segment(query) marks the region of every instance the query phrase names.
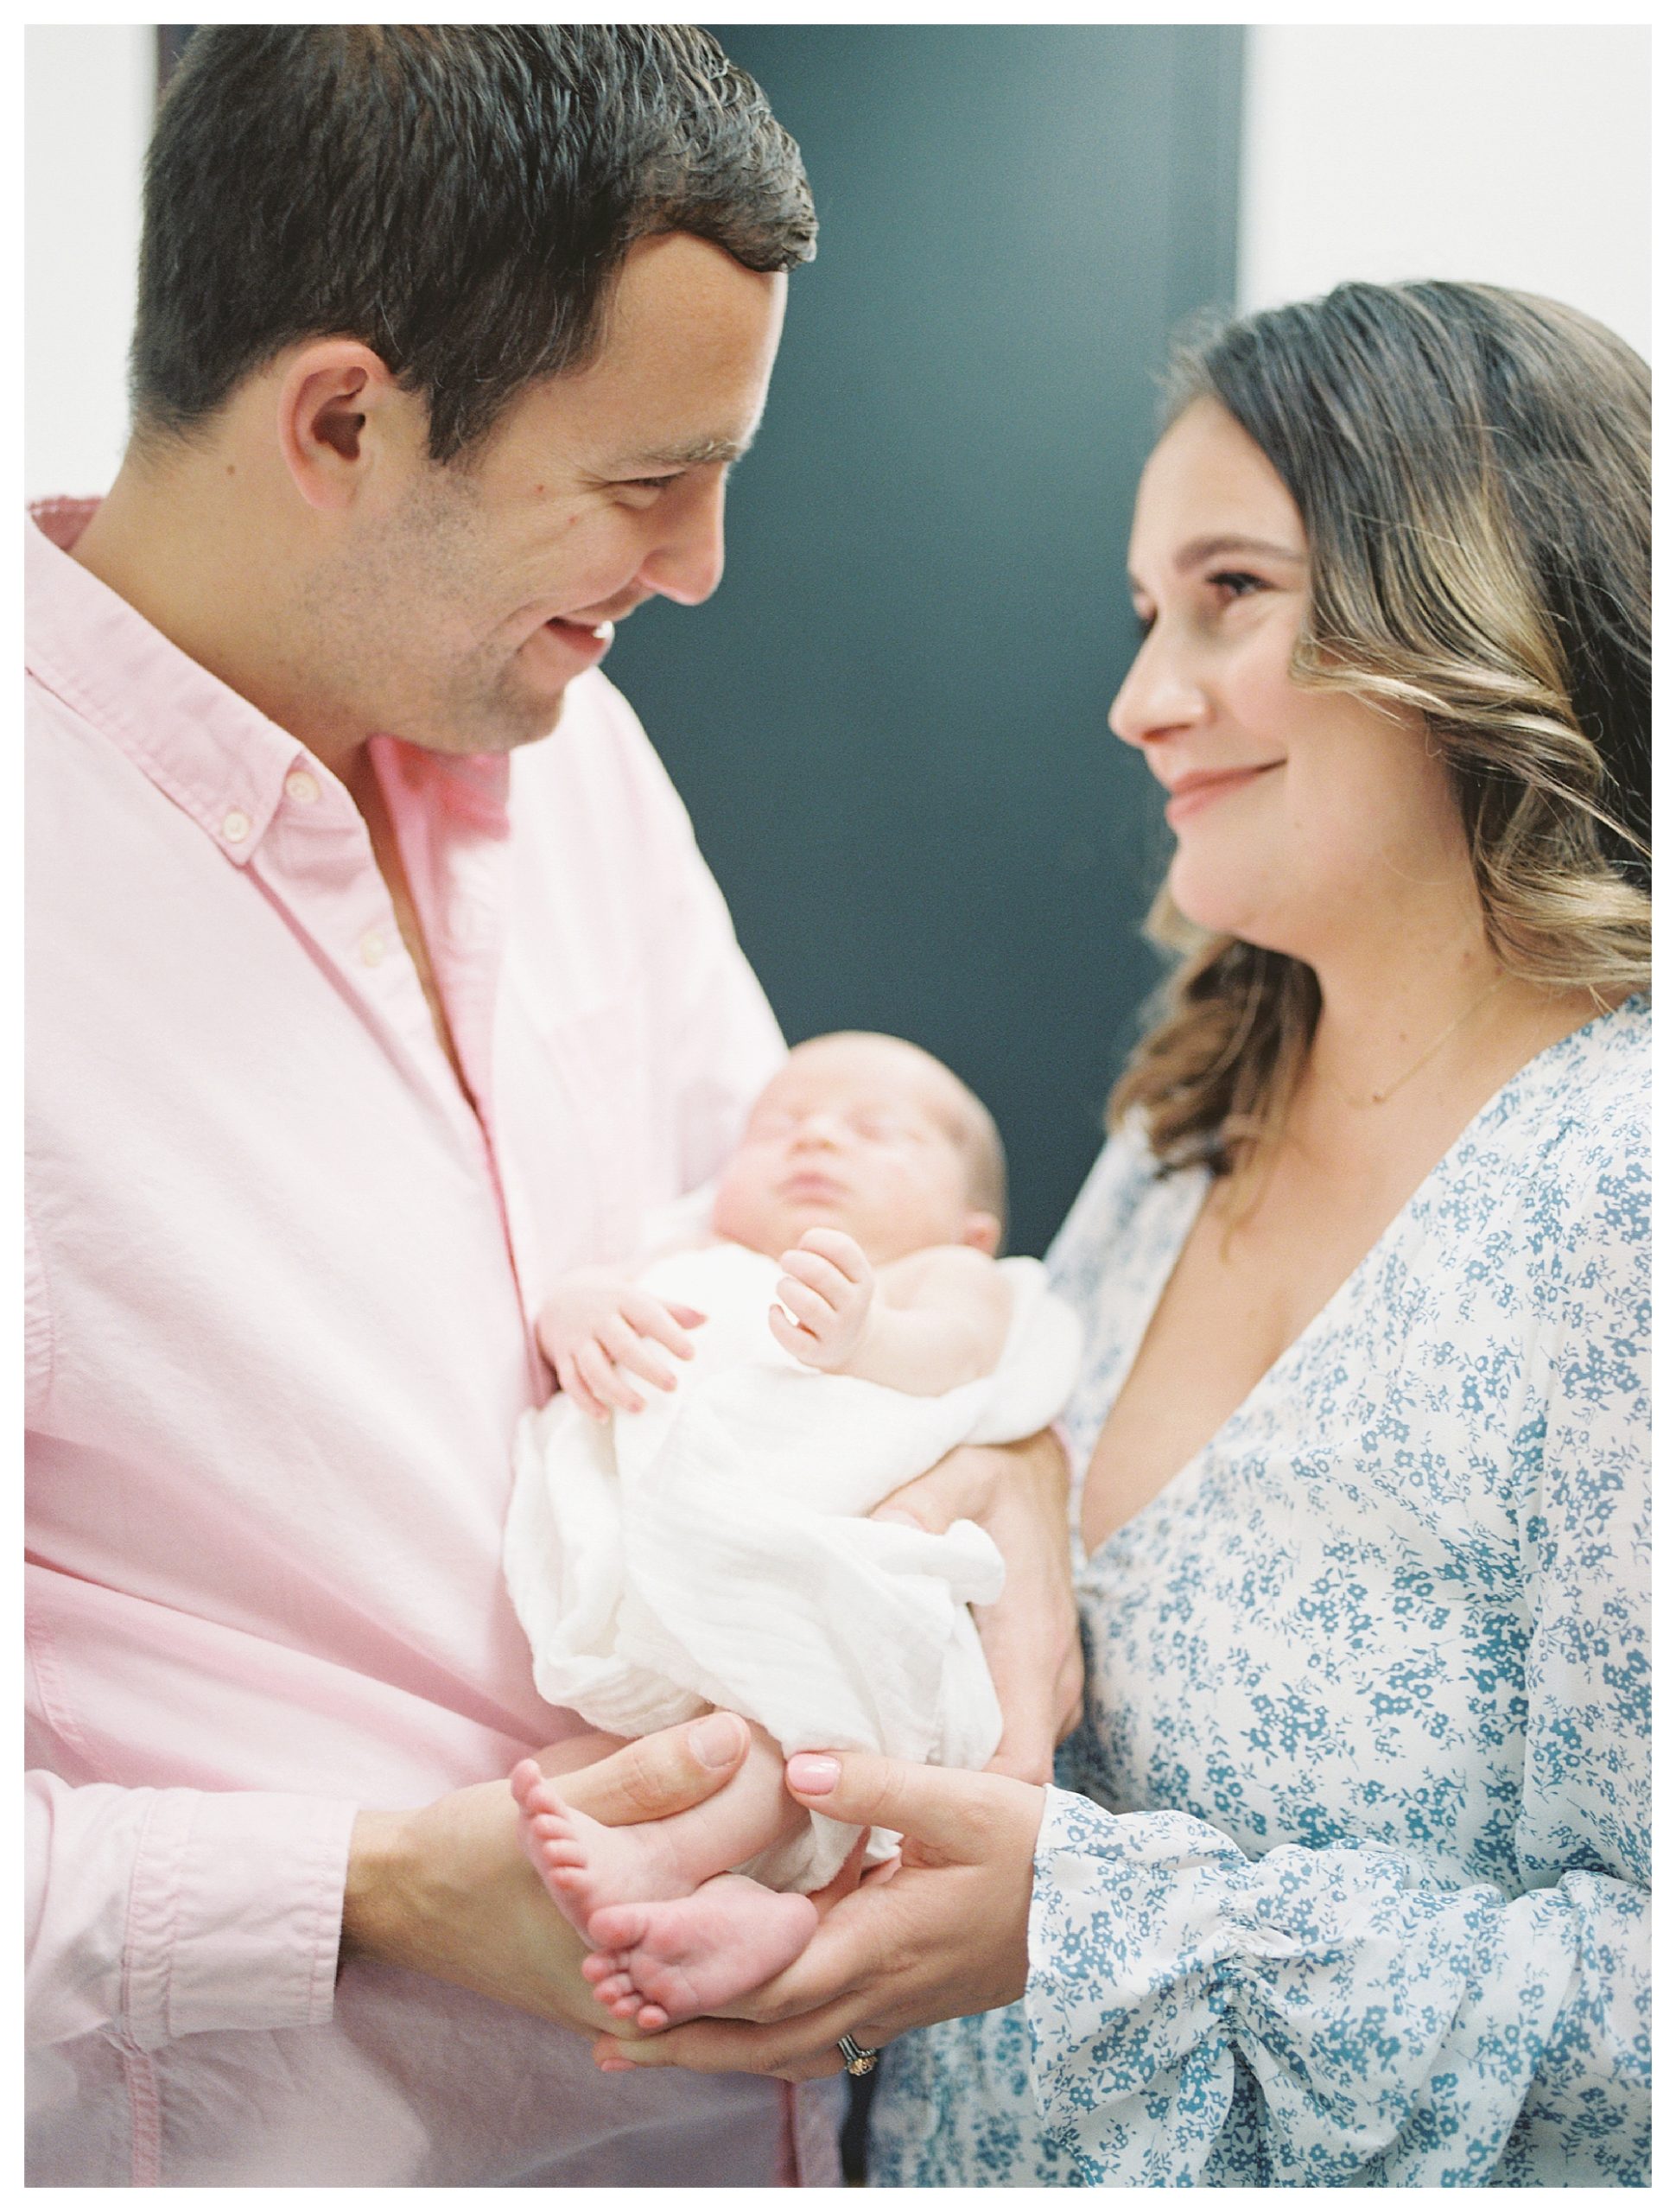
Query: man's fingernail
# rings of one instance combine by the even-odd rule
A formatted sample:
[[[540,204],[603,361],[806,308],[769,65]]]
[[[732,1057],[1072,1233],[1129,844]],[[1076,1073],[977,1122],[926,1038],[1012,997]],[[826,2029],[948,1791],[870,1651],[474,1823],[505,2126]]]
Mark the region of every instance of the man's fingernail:
[[[825,1754],[802,1752],[795,1755],[786,1762],[785,1778],[794,1789],[805,1795],[822,1795],[829,1793],[840,1778],[841,1768],[839,1759]]]
[[[689,1737],[689,1744],[700,1763],[713,1769],[733,1764],[740,1750],[742,1724],[736,1715],[716,1712],[695,1725]]]

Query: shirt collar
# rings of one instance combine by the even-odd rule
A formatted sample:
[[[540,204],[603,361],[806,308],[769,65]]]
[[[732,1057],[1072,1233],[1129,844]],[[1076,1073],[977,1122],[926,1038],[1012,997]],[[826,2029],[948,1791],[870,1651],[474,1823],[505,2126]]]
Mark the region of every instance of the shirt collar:
[[[175,645],[118,594],[69,556],[98,502],[55,499],[33,504],[25,526],[26,666],[45,687],[99,728],[233,860],[241,866],[256,850],[282,800],[287,774],[305,763],[321,778],[331,774],[298,741]],[[443,803],[491,831],[505,830],[510,765],[503,756],[443,756],[391,738],[386,741],[409,789],[428,784]]]

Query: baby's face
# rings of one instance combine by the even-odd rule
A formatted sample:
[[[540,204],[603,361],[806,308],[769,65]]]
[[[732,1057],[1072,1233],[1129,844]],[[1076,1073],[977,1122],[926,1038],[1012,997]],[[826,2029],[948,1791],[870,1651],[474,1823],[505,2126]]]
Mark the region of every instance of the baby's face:
[[[974,1207],[971,1158],[964,1137],[968,1111],[960,1088],[941,1065],[905,1042],[884,1038],[839,1036],[815,1039],[797,1048],[757,1102],[740,1145],[719,1185],[713,1221],[717,1235],[774,1256],[792,1247],[810,1226],[836,1226],[853,1235],[875,1265],[938,1244],[968,1243],[993,1251],[1000,1230],[994,1217]]]

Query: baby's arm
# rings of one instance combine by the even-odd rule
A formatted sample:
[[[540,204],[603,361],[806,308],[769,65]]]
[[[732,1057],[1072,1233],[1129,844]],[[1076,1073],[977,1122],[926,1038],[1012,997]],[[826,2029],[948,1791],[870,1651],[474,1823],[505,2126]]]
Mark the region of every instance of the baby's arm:
[[[970,1246],[938,1246],[873,1270],[855,1240],[836,1229],[807,1230],[796,1249],[781,1255],[785,1274],[776,1291],[784,1312],[771,1308],[770,1325],[779,1342],[806,1364],[921,1395],[936,1395],[991,1373],[1000,1357],[1011,1316],[1009,1288],[993,1260]]]
[[[560,1389],[594,1420],[606,1421],[613,1407],[631,1413],[643,1410],[644,1402],[625,1379],[624,1370],[666,1390],[675,1389],[675,1377],[664,1363],[653,1356],[645,1339],[653,1340],[682,1359],[691,1359],[695,1351],[688,1332],[707,1318],[688,1306],[669,1303],[639,1288],[631,1276],[603,1268],[584,1268],[563,1276],[543,1306],[537,1320],[537,1337],[556,1374]]]

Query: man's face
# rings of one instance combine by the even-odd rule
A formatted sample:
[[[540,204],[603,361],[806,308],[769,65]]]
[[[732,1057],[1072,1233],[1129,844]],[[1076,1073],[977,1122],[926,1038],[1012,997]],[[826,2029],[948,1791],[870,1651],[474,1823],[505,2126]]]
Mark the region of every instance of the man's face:
[[[328,712],[349,736],[388,732],[447,753],[503,752],[549,734],[557,721],[567,683],[604,658],[614,625],[654,594],[695,605],[714,590],[723,569],[723,507],[728,466],[748,446],[762,412],[784,314],[785,278],[748,271],[712,244],[678,232],[644,241],[631,251],[608,302],[605,342],[590,367],[534,386],[515,401],[483,448],[464,462],[437,467],[424,453],[422,410],[410,410],[410,439],[388,438],[379,454],[384,478],[361,503],[339,551],[305,586],[298,643],[310,656],[310,690],[333,695]]]

